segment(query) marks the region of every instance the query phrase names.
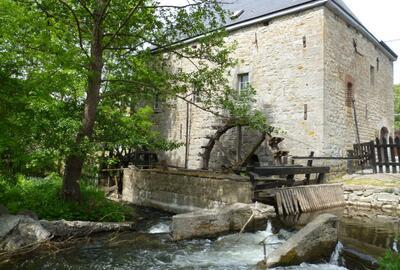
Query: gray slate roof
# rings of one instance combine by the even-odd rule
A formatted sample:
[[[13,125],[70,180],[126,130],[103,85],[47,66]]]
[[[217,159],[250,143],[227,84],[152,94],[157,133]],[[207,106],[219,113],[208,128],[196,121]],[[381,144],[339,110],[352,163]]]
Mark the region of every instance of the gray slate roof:
[[[226,26],[230,26],[250,20],[263,16],[275,13],[281,11],[317,1],[318,0],[228,0],[224,1],[223,8],[232,12],[234,12],[243,9],[244,11],[239,18],[231,20],[230,17],[226,18]],[[334,2],[339,5],[342,9],[356,20],[359,21],[356,17],[352,12],[342,0],[327,0]]]

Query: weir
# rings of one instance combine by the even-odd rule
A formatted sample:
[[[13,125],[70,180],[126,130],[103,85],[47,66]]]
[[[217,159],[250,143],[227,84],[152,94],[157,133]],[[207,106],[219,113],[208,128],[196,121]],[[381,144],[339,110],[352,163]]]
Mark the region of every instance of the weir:
[[[345,205],[342,185],[338,184],[328,184],[324,185],[317,185],[293,187],[275,189],[275,195],[278,214],[282,215],[283,214],[290,215],[299,214],[305,212],[309,212],[331,208],[337,207]]]

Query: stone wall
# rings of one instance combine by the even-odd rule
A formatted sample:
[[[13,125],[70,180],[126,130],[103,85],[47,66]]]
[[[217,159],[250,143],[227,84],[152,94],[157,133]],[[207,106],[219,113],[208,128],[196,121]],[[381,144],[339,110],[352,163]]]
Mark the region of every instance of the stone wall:
[[[356,133],[352,106],[346,106],[347,84],[351,82],[354,94],[361,141],[365,142],[373,139],[378,136],[381,128],[386,126],[393,134],[394,117],[393,90],[393,62],[369,40],[326,7],[324,13],[324,45],[324,64],[325,68],[324,75],[324,151],[331,155],[342,156],[346,154],[345,149],[351,149],[356,140]],[[370,68],[374,69],[374,79],[370,77]]]
[[[201,209],[214,208],[220,206],[239,202],[242,203],[251,203],[253,195],[252,189],[252,185],[247,177],[214,173],[201,171],[183,170],[161,170],[157,169],[145,170],[140,170],[133,167],[124,169],[122,199],[125,201],[138,205],[152,207],[175,213],[182,213],[189,212]]]
[[[237,42],[237,47],[232,56],[238,60],[238,66],[231,70],[229,79],[232,87],[236,87],[237,75],[241,73],[249,73],[251,85],[257,90],[256,107],[266,113],[271,124],[279,128],[286,133],[279,135],[287,138],[282,145],[284,149],[289,149],[293,155],[304,155],[315,149],[320,156],[318,149],[322,149],[323,123],[323,35],[323,8],[321,7],[298,13],[273,19],[267,24],[257,24],[231,32],[227,39],[227,43]],[[201,158],[199,154],[204,150],[200,147],[207,143],[206,136],[214,133],[212,126],[219,122],[213,115],[193,106],[187,107],[185,102],[178,100],[173,100],[174,107],[164,106],[163,112],[158,115],[160,130],[167,138],[186,143],[186,120],[187,114],[189,119],[189,158],[188,162],[189,168],[201,168]],[[185,157],[185,145],[176,150],[167,153],[161,158],[167,160],[169,164],[183,166]],[[224,154],[216,149],[212,154],[211,167],[217,167],[221,164],[217,161],[226,161]],[[223,142],[233,146],[237,136],[236,130],[229,132],[222,138]],[[181,60],[174,63],[177,67],[187,71],[193,70],[193,65],[187,60]],[[244,136],[254,141],[260,135],[244,132]],[[304,120],[304,107],[307,103],[307,120]],[[303,46],[303,37],[307,45]]]
[[[362,208],[373,209],[377,209],[381,210],[385,212],[395,212],[400,213],[400,188],[384,188],[369,186],[344,186],[344,195],[347,205]]]
[[[228,44],[236,42],[237,47],[232,56],[239,61],[237,66],[230,71],[229,79],[232,87],[236,87],[238,74],[249,73],[251,85],[257,90],[256,107],[266,114],[271,124],[285,133],[278,135],[287,138],[281,145],[284,150],[289,150],[291,155],[306,155],[315,150],[315,156],[346,156],[346,149],[351,149],[356,140],[353,112],[350,106],[346,106],[347,83],[352,82],[360,130],[361,142],[371,140],[378,134],[381,127],[387,127],[392,133],[394,120],[393,115],[393,62],[370,41],[325,6],[321,6],[294,14],[279,17],[263,23],[255,24],[230,32],[226,40]],[[180,100],[169,101],[171,106],[166,106],[158,116],[159,129],[166,138],[184,143],[188,142],[188,168],[200,168],[202,147],[207,143],[206,136],[212,135],[216,131],[211,127],[218,124],[218,120],[211,114]],[[178,149],[161,155],[170,165],[185,166],[185,145]],[[227,165],[227,158],[222,151],[215,149],[212,154],[211,168],[218,168],[223,164]],[[237,133],[235,129],[223,136],[222,141],[234,152]],[[174,61],[174,67],[190,72],[195,68],[191,62],[186,59]],[[257,134],[246,131],[244,135],[245,144],[258,138]],[[263,146],[258,153],[261,157],[267,153]],[[373,84],[370,76],[370,68],[374,68]],[[337,162],[329,165],[342,165]],[[355,52],[354,43],[358,46]]]

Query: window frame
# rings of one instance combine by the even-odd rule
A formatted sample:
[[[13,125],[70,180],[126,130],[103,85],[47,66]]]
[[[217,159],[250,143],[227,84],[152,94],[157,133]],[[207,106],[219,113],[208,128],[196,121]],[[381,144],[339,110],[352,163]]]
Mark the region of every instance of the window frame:
[[[238,73],[237,76],[237,90],[240,92],[245,91],[249,88],[250,84],[250,73],[248,72],[244,72],[242,73]],[[246,78],[247,76],[247,81],[242,81],[243,78]],[[243,88],[243,84],[246,84],[245,88],[244,86]]]

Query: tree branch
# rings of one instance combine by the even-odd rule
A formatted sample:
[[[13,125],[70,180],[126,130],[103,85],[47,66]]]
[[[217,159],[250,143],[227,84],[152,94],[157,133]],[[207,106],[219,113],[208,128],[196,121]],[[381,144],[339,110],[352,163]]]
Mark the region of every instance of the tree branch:
[[[180,99],[200,109],[204,111],[212,114],[219,117],[227,119],[231,119],[230,118],[212,110],[211,110],[208,108],[203,107],[190,100],[189,100],[184,97],[177,94],[175,96]]]
[[[119,27],[116,31],[112,36],[109,41],[105,44],[104,48],[106,48],[111,44],[118,34],[126,25],[129,21],[130,19],[133,15],[138,9],[141,5],[142,4],[142,0],[140,0],[136,6],[132,8],[130,12],[129,12],[127,16]]]
[[[105,14],[111,1],[112,0],[108,0],[105,5],[102,11],[101,16],[101,21],[103,21],[105,17]]]
[[[82,0],[78,0],[81,5],[88,13],[92,18],[93,16],[93,14],[83,2]]]
[[[60,2],[67,7],[67,8],[72,14],[76,23],[78,31],[79,41],[80,47],[81,49],[87,57],[87,58],[91,58],[90,57],[88,53],[85,49],[83,45],[82,38],[82,31],[81,29],[79,20],[75,12],[72,7],[67,4],[67,3],[62,0],[57,0]]]

